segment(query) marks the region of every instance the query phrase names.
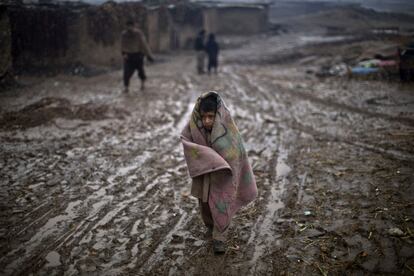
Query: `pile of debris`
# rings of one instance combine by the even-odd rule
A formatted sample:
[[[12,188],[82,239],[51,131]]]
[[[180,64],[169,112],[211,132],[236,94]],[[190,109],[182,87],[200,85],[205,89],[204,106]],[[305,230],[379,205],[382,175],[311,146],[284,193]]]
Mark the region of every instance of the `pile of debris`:
[[[334,65],[322,66],[317,75],[319,77],[323,77],[336,76],[352,78],[363,79],[393,80],[410,81],[414,81],[414,43],[410,43],[401,45],[386,45],[386,46],[368,50],[353,60],[346,62],[335,63]]]

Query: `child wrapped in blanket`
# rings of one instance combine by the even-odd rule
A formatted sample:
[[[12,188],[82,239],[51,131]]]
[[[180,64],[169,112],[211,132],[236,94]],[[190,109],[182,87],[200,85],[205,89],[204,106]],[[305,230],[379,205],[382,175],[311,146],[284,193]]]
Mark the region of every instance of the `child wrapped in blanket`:
[[[197,100],[189,122],[182,132],[181,137],[188,169],[192,182],[191,194],[198,199],[202,218],[213,238],[213,250],[215,254],[223,254],[226,250],[226,234],[232,218],[239,209],[255,199],[257,195],[257,189],[255,180],[241,136],[228,110],[220,96],[215,92],[208,92],[201,95]]]

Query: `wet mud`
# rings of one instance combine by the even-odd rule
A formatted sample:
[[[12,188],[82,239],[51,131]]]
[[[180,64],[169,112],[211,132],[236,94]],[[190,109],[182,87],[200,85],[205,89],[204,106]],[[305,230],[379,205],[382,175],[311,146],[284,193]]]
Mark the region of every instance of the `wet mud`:
[[[121,71],[88,78],[61,75],[0,94],[1,129],[0,178],[0,266],[2,275],[155,275],[341,275],[412,275],[414,268],[414,187],[414,97],[412,87],[393,82],[348,79],[337,77],[321,78],[309,73],[333,46],[322,39],[308,41],[301,32],[263,37],[236,49],[223,50],[219,75],[196,75],[192,52],[165,57],[165,63],[148,66],[149,79],[146,91],[140,91],[138,79],[134,77],[130,94],[121,93]],[[259,192],[258,199],[237,214],[230,228],[225,256],[215,256],[200,217],[196,198],[189,197],[190,183],[179,139],[180,132],[189,118],[194,101],[200,93],[208,90],[219,91],[229,107],[244,139],[256,178]],[[262,63],[268,57],[287,57],[290,49],[299,49],[300,57],[277,62]]]

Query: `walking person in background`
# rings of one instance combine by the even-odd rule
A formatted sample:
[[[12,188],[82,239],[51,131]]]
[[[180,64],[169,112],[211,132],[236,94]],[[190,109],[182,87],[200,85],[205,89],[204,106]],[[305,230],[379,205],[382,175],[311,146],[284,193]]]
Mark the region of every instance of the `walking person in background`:
[[[154,60],[146,39],[142,31],[134,26],[135,25],[132,20],[128,20],[126,24],[126,29],[122,32],[121,43],[122,52],[124,63],[123,75],[124,87],[124,92],[128,93],[129,89],[129,85],[130,79],[136,69],[138,72],[138,76],[141,81],[141,90],[144,90],[145,86],[146,75],[144,68],[144,57],[146,56],[149,61],[153,62]]]
[[[201,30],[198,34],[195,40],[194,48],[196,52],[197,64],[197,70],[198,74],[202,74],[205,72],[204,69],[205,49],[204,41],[205,39],[205,30]]]
[[[212,69],[213,69],[214,73],[217,74],[218,62],[219,46],[215,39],[215,35],[212,33],[210,33],[205,48],[206,53],[207,51],[208,59],[208,73],[209,75]]]

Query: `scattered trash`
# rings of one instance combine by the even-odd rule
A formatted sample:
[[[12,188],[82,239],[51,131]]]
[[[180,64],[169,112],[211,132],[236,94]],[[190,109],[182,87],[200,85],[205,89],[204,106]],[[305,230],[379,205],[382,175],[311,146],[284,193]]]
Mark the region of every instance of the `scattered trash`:
[[[396,61],[394,60],[382,60],[384,61],[380,61],[379,66],[380,67],[391,67],[396,66],[398,65]]]
[[[204,241],[202,240],[198,240],[194,242],[193,245],[197,247],[199,247],[203,245]]]
[[[401,237],[405,235],[403,231],[401,229],[397,228],[392,228],[388,230],[389,235],[397,237]]]
[[[357,67],[370,68],[374,68],[378,67],[381,62],[381,60],[377,59],[372,59],[368,60],[365,60],[358,63]]]
[[[60,254],[59,253],[55,251],[50,251],[46,257],[47,263],[46,267],[55,267],[61,265],[60,256]]]
[[[240,250],[240,247],[237,245],[233,245],[235,246],[229,246],[229,249],[232,250],[236,251]]]
[[[351,69],[351,73],[353,74],[360,75],[365,75],[375,73],[376,73],[380,70],[377,68],[361,67],[354,67]]]
[[[306,210],[305,212],[304,210],[304,215],[307,216],[311,216],[312,214],[312,212],[308,210]]]
[[[344,76],[348,74],[349,74],[349,66],[344,63],[341,64],[337,65],[336,65],[330,68],[329,73],[332,75],[340,76]]]

